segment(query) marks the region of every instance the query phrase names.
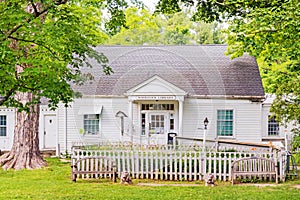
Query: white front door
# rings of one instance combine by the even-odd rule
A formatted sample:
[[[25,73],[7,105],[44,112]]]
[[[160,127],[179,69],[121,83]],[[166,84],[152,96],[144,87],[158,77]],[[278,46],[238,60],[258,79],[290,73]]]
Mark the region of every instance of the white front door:
[[[158,112],[156,113],[149,113],[149,129],[150,143],[153,144],[166,144],[166,136],[168,131],[167,128],[167,113],[165,112]]]
[[[56,120],[56,115],[45,115],[44,118],[44,148],[55,148],[56,144],[57,131]]]

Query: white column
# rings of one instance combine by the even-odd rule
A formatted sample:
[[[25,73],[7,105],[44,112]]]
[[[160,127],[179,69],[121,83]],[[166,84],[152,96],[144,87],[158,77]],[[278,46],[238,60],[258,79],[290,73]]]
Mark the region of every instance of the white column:
[[[284,131],[285,145],[285,150],[288,151],[288,130],[285,129]]]
[[[207,131],[207,127],[204,128],[203,139],[203,147],[202,151],[205,152],[206,139]]]
[[[179,108],[179,114],[178,112],[179,116],[179,121],[178,132],[178,136],[183,136],[182,134],[183,120],[183,100],[179,100],[179,106],[178,110]]]
[[[131,100],[129,100],[129,109],[128,107],[129,111],[128,109],[129,125],[129,134],[131,138],[129,139],[131,139],[131,143],[133,143],[133,101]]]

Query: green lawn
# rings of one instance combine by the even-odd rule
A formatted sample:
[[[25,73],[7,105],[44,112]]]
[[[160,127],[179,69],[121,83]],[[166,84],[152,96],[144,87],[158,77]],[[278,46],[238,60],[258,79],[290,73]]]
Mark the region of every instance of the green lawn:
[[[195,182],[190,183],[184,182],[159,182],[147,180],[133,180],[133,185],[121,185],[118,183],[113,183],[108,180],[92,180],[94,181],[80,180],[73,184],[70,178],[70,173],[71,169],[69,163],[64,163],[55,158],[50,158],[49,160],[49,167],[39,170],[4,171],[0,169],[0,199],[52,199],[104,199],[162,199],[166,200],[181,199],[266,199],[290,199],[300,199],[300,189],[296,189],[294,186],[300,184],[300,180],[292,181],[275,186],[261,187],[242,185],[236,185],[232,186],[228,183],[217,183],[217,187],[205,187],[204,183],[196,182],[197,186],[195,186]],[[141,186],[137,183],[156,183],[171,184],[178,183],[191,184],[191,186]]]

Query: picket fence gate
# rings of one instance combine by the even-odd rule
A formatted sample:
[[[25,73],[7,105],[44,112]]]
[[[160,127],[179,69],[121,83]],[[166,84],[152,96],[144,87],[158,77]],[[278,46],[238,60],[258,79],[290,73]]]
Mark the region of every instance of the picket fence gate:
[[[278,163],[278,176],[280,181],[284,181],[285,177],[285,158],[286,160],[285,152],[229,152],[203,151],[168,149],[129,149],[89,150],[73,148],[72,153],[72,163],[75,163],[78,159],[89,156],[101,156],[109,158],[115,161],[117,168],[117,176],[120,177],[121,173],[127,170],[133,178],[138,179],[172,180],[179,180],[190,181],[203,180],[206,174],[212,173],[217,180],[227,181],[231,181],[231,163],[240,158],[253,157],[259,157],[272,159]]]

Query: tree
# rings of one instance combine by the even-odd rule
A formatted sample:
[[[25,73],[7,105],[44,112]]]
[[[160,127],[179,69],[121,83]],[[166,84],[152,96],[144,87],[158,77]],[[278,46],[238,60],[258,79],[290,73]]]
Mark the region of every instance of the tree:
[[[187,16],[187,14],[183,12],[179,12],[177,13],[171,14],[166,16],[166,20],[163,35],[163,43],[166,44],[171,44],[182,45],[191,43],[192,39],[193,39],[192,36],[191,32],[193,24],[192,23]]]
[[[299,0],[273,0],[267,1],[245,0],[235,1],[237,0],[205,0],[207,1],[197,0],[196,3],[196,11],[193,16],[194,21],[203,20],[209,22],[216,21],[225,22],[229,25],[227,33],[228,35],[228,53],[233,58],[238,57],[246,53],[256,57],[259,62],[265,88],[267,92],[276,93],[276,98],[271,109],[276,115],[276,118],[284,124],[291,122],[299,128],[300,118],[300,85],[299,81],[300,77],[300,50],[299,46],[300,36],[300,12],[299,8],[300,4]]]
[[[0,50],[1,54],[0,59],[0,97],[1,95],[0,106],[14,107],[17,108],[16,115],[16,124],[14,132],[14,142],[11,151],[1,156],[0,161],[1,165],[5,169],[39,168],[46,165],[40,154],[38,137],[39,107],[40,98],[44,97],[48,99],[50,108],[55,109],[60,101],[65,104],[73,100],[74,92],[70,86],[70,82],[82,83],[83,78],[80,69],[83,65],[90,66],[88,62],[88,58],[96,59],[103,67],[103,72],[108,74],[112,71],[107,64],[107,58],[102,54],[98,54],[94,51],[93,46],[103,43],[107,37],[101,29],[101,19],[100,8],[103,2],[92,0],[46,0],[42,1],[34,0],[12,0],[8,1],[2,0],[0,3]]]
[[[128,3],[124,0],[107,0],[107,4],[106,6],[107,12],[109,16],[109,21],[108,19],[105,23],[105,28],[107,33],[112,36],[120,32],[121,28],[126,26],[125,12],[124,12],[127,7],[128,7]]]
[[[126,22],[125,11],[128,7],[129,5],[129,1],[127,0],[106,0],[105,6],[104,6],[107,11],[108,19],[105,20],[105,29],[106,33],[110,36],[113,36],[121,31],[122,27],[126,28]],[[138,0],[130,0],[131,4],[137,7],[137,8],[144,9],[146,7],[142,1]]]
[[[160,21],[147,10],[145,9],[141,9],[134,7],[130,7],[125,10],[126,22],[126,26],[122,27],[120,32],[113,36],[108,40],[107,44],[112,44],[133,45],[156,44],[161,43],[161,30],[162,32]]]
[[[192,22],[189,18],[187,12],[180,12],[172,14],[159,15],[158,13],[153,15],[147,10],[134,7],[130,7],[126,9],[125,13],[126,24],[122,27],[121,31],[113,36],[108,40],[107,44],[136,45],[154,44],[175,45],[179,45],[199,43],[204,44],[223,43],[224,39],[219,26],[215,22],[215,24]]]
[[[226,36],[223,29],[225,29],[221,26],[222,25],[215,22],[211,23],[206,23],[202,21],[200,21],[194,23],[194,30],[195,34],[194,39],[197,45],[198,44],[224,44],[226,40]]]

